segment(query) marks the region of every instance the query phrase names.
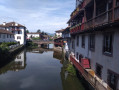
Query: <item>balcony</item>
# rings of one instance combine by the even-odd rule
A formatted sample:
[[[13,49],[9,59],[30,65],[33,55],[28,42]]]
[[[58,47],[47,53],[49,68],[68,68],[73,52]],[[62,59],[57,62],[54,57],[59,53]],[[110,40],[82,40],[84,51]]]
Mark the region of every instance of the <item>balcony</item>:
[[[83,24],[78,24],[74,26],[71,28],[70,29],[70,34],[75,34],[80,32],[84,30],[89,30],[87,29],[95,28],[101,26],[107,25],[111,23],[113,23],[119,20],[119,6],[118,6],[113,9],[111,9],[107,11],[100,14],[94,18],[91,19],[86,21],[87,22],[81,23]]]
[[[115,6],[114,13],[114,19],[115,21],[119,20],[119,6],[117,6],[116,8]]]
[[[76,25],[71,28],[70,29],[70,34],[75,34],[81,32],[83,29],[84,31],[84,23],[80,24],[82,23],[80,23]]]

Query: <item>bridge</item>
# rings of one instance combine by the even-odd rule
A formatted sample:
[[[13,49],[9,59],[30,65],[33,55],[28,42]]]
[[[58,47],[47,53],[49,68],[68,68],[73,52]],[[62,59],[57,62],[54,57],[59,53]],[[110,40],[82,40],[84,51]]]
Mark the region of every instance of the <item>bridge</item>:
[[[33,43],[37,43],[38,45],[45,44],[54,44],[54,41],[49,41],[37,40],[33,40],[32,39]]]

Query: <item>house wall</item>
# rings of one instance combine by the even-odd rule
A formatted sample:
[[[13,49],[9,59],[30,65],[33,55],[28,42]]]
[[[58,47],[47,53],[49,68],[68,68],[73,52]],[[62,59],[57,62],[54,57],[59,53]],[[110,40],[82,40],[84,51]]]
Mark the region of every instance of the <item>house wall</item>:
[[[113,49],[112,53],[113,52],[112,56],[108,56],[104,54],[103,53],[103,47],[104,33],[102,32],[96,32],[95,35],[95,49],[94,51],[90,51],[89,48],[89,35],[91,34],[87,33],[89,34],[84,34],[85,36],[85,48],[82,48],[82,37],[81,33],[80,35],[75,35],[75,39],[72,38],[71,41],[70,47],[72,52],[74,52],[76,58],[77,53],[78,51],[78,58],[79,60],[79,55],[82,54],[84,58],[86,57],[90,59],[91,66],[91,70],[92,68],[96,73],[96,63],[101,65],[103,67],[102,70],[102,78],[103,82],[106,82],[107,84],[108,70],[110,70],[114,72],[119,75],[119,33],[118,29],[114,31],[113,32],[112,30],[113,36]],[[75,45],[75,49],[72,49],[72,41],[74,41]],[[77,46],[77,36],[79,36],[79,46]],[[119,76],[118,78],[118,90],[119,88]],[[114,28],[112,29],[114,30]]]
[[[62,37],[62,33],[60,32],[56,32],[56,36],[58,37]]]
[[[27,34],[27,38],[31,38],[31,36],[37,38],[35,37],[40,37],[40,35],[38,34]]]
[[[14,31],[15,41],[19,42],[21,44],[25,45],[26,43],[26,28],[22,27],[19,27],[19,30],[21,30],[19,34],[18,35],[18,31],[16,30]],[[10,30],[12,33],[12,29],[11,31],[12,27],[9,27],[9,32]],[[21,39],[17,39],[17,37],[21,37]]]
[[[14,35],[11,35],[11,38],[9,34],[7,38],[7,34],[0,34],[0,42],[15,42],[14,37]]]

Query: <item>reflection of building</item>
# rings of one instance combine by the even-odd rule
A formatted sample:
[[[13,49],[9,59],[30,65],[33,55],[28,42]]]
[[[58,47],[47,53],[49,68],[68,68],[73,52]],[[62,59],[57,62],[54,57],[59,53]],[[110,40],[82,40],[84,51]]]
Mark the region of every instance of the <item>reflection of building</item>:
[[[63,52],[54,51],[53,56],[53,58],[55,58],[61,61],[59,62],[63,64],[63,61],[64,57],[62,53]]]
[[[17,54],[15,61],[14,59],[14,64],[11,68],[15,70],[16,68],[16,70],[19,69],[17,70],[24,69],[26,65],[26,52],[24,51],[22,52],[18,55]]]
[[[17,71],[25,69],[26,65],[26,51],[25,50],[23,51],[19,54],[16,56],[15,60],[11,62],[5,66],[0,69],[0,74],[6,73],[8,71]]]

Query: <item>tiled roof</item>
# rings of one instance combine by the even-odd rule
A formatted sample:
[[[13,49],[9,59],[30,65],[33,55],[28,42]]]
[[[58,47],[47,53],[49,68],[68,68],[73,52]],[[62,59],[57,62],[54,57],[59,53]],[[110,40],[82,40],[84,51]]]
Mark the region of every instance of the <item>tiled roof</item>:
[[[29,34],[42,34],[40,33],[34,33],[30,32],[32,33],[26,33]]]
[[[22,25],[15,22],[10,22],[8,23],[3,23],[6,25],[0,24],[0,27],[8,27],[13,26],[22,27],[26,27]]]
[[[4,30],[0,29],[0,34],[8,34],[12,35],[13,33],[6,30]]]
[[[65,30],[63,29],[61,30],[54,31],[57,32],[63,32]]]

